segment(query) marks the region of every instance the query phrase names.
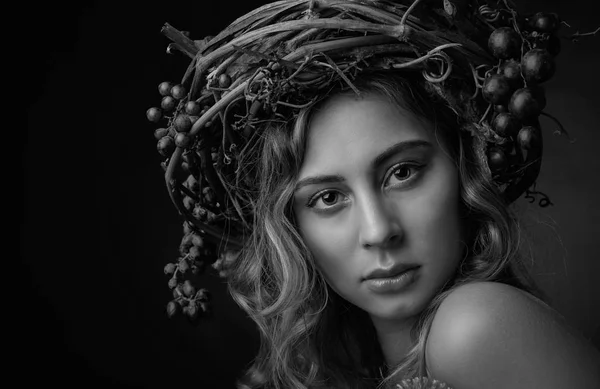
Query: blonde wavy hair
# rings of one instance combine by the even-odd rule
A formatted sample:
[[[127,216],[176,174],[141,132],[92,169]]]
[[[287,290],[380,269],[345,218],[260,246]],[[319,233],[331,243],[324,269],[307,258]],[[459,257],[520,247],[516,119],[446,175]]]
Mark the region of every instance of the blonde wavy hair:
[[[441,301],[459,285],[476,281],[493,281],[508,284],[524,290],[545,301],[546,297],[536,285],[529,273],[519,250],[521,237],[518,219],[478,162],[472,144],[472,135],[466,130],[473,120],[460,84],[443,89],[433,88],[419,75],[386,73],[362,74],[352,82],[360,92],[378,94],[425,120],[433,120],[436,135],[448,151],[459,172],[461,207],[466,226],[464,257],[454,275],[438,292],[419,316],[410,332],[415,344],[398,366],[386,366],[374,327],[367,313],[341,298],[328,286],[298,231],[291,205],[298,173],[302,165],[311,114],[327,97],[340,93],[355,93],[341,88],[329,91],[319,102],[301,111],[292,123],[269,124],[262,132],[255,152],[242,163],[253,171],[259,181],[255,201],[253,233],[229,271],[228,288],[233,298],[256,324],[261,336],[261,346],[258,354],[244,376],[238,380],[238,388],[350,388],[354,389],[391,387],[394,380],[430,375],[425,362],[425,346],[433,318]]]

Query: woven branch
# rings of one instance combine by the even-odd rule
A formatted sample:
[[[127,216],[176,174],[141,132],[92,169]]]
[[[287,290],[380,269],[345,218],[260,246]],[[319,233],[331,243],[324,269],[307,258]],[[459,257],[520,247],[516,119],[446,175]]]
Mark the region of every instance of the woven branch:
[[[490,179],[496,178],[505,185],[508,198],[513,199],[533,182],[539,171],[532,161],[527,161],[527,168],[508,171],[501,179],[490,171],[486,159],[489,144],[503,145],[507,142],[490,129],[491,105],[483,101],[481,91],[485,79],[480,72],[498,70],[498,61],[485,48],[471,39],[473,35],[489,34],[494,27],[493,23],[501,23],[500,14],[516,15],[508,3],[500,3],[495,9],[491,5],[471,6],[469,0],[444,3],[444,8],[428,9],[433,2],[401,4],[390,1],[284,0],[263,6],[237,19],[216,36],[195,42],[166,23],[162,32],[175,43],[177,48],[192,59],[181,83],[189,87],[188,100],[202,102],[208,106],[194,123],[188,134],[193,139],[216,139],[208,143],[217,148],[218,157],[211,185],[217,195],[223,214],[240,224],[243,235],[249,232],[246,220],[252,213],[252,177],[237,164],[253,148],[260,128],[268,123],[290,123],[298,110],[311,104],[335,85],[344,85],[353,90],[353,78],[363,70],[418,69],[433,91],[460,117],[473,119],[472,125],[464,125],[464,130],[472,133],[478,159]],[[194,219],[176,194],[180,189],[173,187],[173,179],[183,152],[179,146],[170,158],[165,180],[170,195],[177,208],[188,219]],[[472,91],[461,97],[454,96],[442,85],[460,80],[472,84]],[[216,240],[220,231],[202,223],[195,223]],[[227,237],[227,247],[241,247],[243,237]],[[224,87],[219,86],[222,75],[229,77],[232,83]],[[211,153],[205,149],[205,159]]]

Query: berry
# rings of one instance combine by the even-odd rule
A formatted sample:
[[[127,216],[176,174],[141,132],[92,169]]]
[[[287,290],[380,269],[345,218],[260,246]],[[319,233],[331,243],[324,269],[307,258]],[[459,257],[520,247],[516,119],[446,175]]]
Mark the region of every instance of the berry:
[[[192,237],[193,235],[191,233],[189,234],[184,235],[180,243],[180,245],[185,246],[183,247],[190,248],[192,245]]]
[[[528,87],[526,88],[522,88],[514,92],[509,103],[509,112],[517,118],[521,120],[536,117],[540,114],[545,107],[546,103],[545,92],[541,87]]]
[[[192,127],[192,123],[188,115],[183,114],[177,116],[174,121],[174,126],[178,132],[188,132]]]
[[[524,126],[519,132],[517,138],[518,143],[520,147],[524,150],[532,150],[538,145],[539,141],[539,136],[537,128],[532,126]]]
[[[183,246],[185,245],[180,244],[178,250],[180,255],[183,256],[187,255],[187,254],[189,247]]]
[[[500,104],[508,102],[511,96],[512,92],[509,84],[507,80],[503,75],[499,74],[493,74],[485,79],[484,84],[482,89],[482,93],[485,100],[493,104]]]
[[[161,102],[161,108],[165,110],[165,111],[169,111],[175,108],[177,101],[171,96],[164,96]]]
[[[501,27],[492,32],[488,40],[488,47],[494,56],[499,59],[503,59],[518,58],[520,54],[522,40],[518,33],[509,27]]]
[[[488,165],[493,172],[500,172],[505,170],[508,166],[508,162],[505,154],[503,150],[497,147],[492,147],[488,152]]]
[[[159,121],[162,117],[162,112],[159,108],[155,107],[152,107],[148,109],[146,113],[147,117],[148,120],[155,123]]]
[[[217,215],[214,213],[209,211],[208,213],[207,211],[207,223],[212,223],[217,219]]]
[[[547,13],[539,12],[529,19],[529,23],[532,28],[537,31],[543,33],[550,33],[554,32],[558,30],[560,26],[560,21],[557,15],[553,13]]]
[[[521,63],[514,60],[510,60],[503,63],[500,68],[500,74],[502,74],[512,89],[516,89],[522,86],[523,80],[521,74]]]
[[[195,288],[189,280],[186,280],[183,285],[183,293],[184,293],[186,297],[190,297],[190,298],[196,293],[196,289]]]
[[[171,94],[175,99],[179,100],[183,99],[186,95],[187,92],[184,86],[183,86],[179,84],[174,86],[173,86],[171,90]]]
[[[198,116],[199,115],[201,111],[201,107],[200,106],[197,102],[193,101],[190,101],[186,103],[185,108],[185,112],[190,115],[194,116]]]
[[[207,302],[210,298],[210,294],[208,290],[203,288],[203,289],[198,290],[197,295],[196,297],[201,301]]]
[[[192,139],[187,133],[179,132],[175,137],[175,145],[178,147],[185,148],[189,147],[192,143]]]
[[[178,282],[176,278],[175,279],[174,277],[169,280],[168,285],[170,289],[174,289],[177,285]]]
[[[193,246],[201,248],[204,247],[204,242],[201,236],[196,234],[192,234],[192,240],[191,238],[192,244]]]
[[[495,105],[494,107],[494,111],[498,113],[507,112],[508,112],[508,109],[506,105]]]
[[[199,184],[198,180],[193,176],[195,175],[189,175],[184,185],[191,191],[195,193],[198,192],[199,188]]]
[[[229,88],[230,85],[231,87],[232,80],[230,76],[228,74],[224,73],[220,75],[219,80],[219,87],[222,88]]]
[[[182,284],[178,284],[173,290],[173,295],[178,298],[182,296],[183,294],[182,288]]]
[[[177,313],[179,313],[180,306],[174,301],[170,301],[167,305],[167,307],[166,308],[168,317],[170,318],[174,317]]]
[[[511,114],[507,112],[497,114],[492,123],[493,128],[497,134],[503,137],[512,137],[516,135],[521,126],[519,121],[516,117]]]
[[[158,88],[160,95],[164,96],[168,96],[170,93],[172,88],[172,84],[170,82],[167,81],[161,82],[158,87]]]
[[[186,307],[187,309],[187,311],[185,313],[189,318],[193,320],[197,318],[199,314],[199,311],[196,305],[195,304],[191,304]]]
[[[207,186],[205,187],[204,187],[202,191],[206,202],[211,203],[215,200],[215,195],[214,191],[211,187]]]
[[[172,263],[168,263],[164,268],[164,272],[166,275],[170,275],[174,273],[176,268],[176,265]]]
[[[190,271],[190,267],[187,261],[185,260],[181,260],[178,265],[179,271],[183,274],[185,274],[189,269]]]
[[[175,143],[171,137],[167,136],[161,138],[158,142],[157,147],[158,152],[165,157],[169,157],[173,152],[175,149]]]
[[[188,210],[192,210],[195,205],[195,201],[190,197],[189,196],[185,196],[183,200],[183,203],[186,209]]]
[[[210,313],[210,306],[209,304],[205,302],[202,302],[198,305],[200,305],[200,309],[206,314]]]
[[[168,135],[172,138],[174,139],[177,134],[177,130],[173,127],[172,126],[167,130],[169,130]]]
[[[169,135],[168,134],[168,129],[166,128],[157,128],[154,132],[154,137],[158,140],[159,140],[165,136]]]
[[[192,245],[189,249],[188,255],[190,256],[188,258],[193,261],[199,260],[201,256],[200,248],[197,246]]]
[[[523,56],[521,64],[522,72],[523,76],[527,82],[534,83],[542,83],[550,79],[554,74],[556,69],[555,62],[551,54],[546,49],[532,49]]]
[[[192,213],[194,217],[198,220],[203,221],[206,219],[207,215],[207,211],[199,205],[197,205],[194,209]]]
[[[192,226],[189,222],[185,221],[184,223],[183,221],[183,232],[185,235],[193,233]]]

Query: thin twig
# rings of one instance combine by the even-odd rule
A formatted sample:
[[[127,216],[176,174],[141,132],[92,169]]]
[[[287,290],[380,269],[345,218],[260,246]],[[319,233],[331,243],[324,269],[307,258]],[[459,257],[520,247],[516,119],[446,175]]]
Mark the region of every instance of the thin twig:
[[[469,62],[469,65],[471,69],[473,75],[475,86],[475,92],[470,99],[471,100],[473,100],[478,96],[481,86],[478,79],[476,70],[473,66],[471,62]]]
[[[485,112],[479,121],[479,125],[480,124],[484,121],[491,109],[492,105],[491,103],[490,103],[487,108]]]
[[[400,22],[400,25],[403,26],[406,24],[406,21],[409,15],[413,10],[416,6],[421,0],[415,0],[407,10],[404,14]]]
[[[425,61],[433,56],[442,50],[452,47],[458,47],[463,45],[459,43],[448,43],[450,44],[445,44],[437,47],[431,50],[426,54],[414,60],[399,64],[393,64],[392,67],[397,68],[395,69],[410,67],[418,64]]]
[[[211,80],[215,78],[220,76],[231,64],[239,58],[242,54],[241,52],[233,54],[231,56],[227,58],[214,70],[207,75],[207,80]]]
[[[591,32],[583,33],[581,33],[578,31],[574,34],[566,38],[575,41],[579,39],[577,38],[588,36],[593,36],[600,32],[600,27],[597,28],[597,29]]]
[[[566,135],[570,142],[570,143],[574,143],[577,139],[571,139],[571,138],[566,130],[560,121],[555,117],[545,112],[541,112],[541,115],[545,116],[549,118],[555,122],[559,127],[559,129],[555,133],[559,135]]]
[[[239,216],[241,221],[246,229],[249,230],[250,226],[245,222],[244,216],[237,202],[230,192],[227,184],[220,173],[216,168],[215,171],[216,172],[218,177],[230,200]]]
[[[288,107],[298,109],[303,109],[308,107],[314,103],[314,101],[311,101],[305,104],[300,105],[294,104],[289,103],[281,101],[277,101],[276,104],[279,105],[287,106]]]
[[[360,91],[358,90],[350,80],[339,68],[332,59],[328,56],[324,54],[322,54],[326,59],[331,67],[353,90],[356,94],[356,95],[360,97],[361,95]]]
[[[439,52],[436,54],[442,58],[442,63],[441,67],[443,70],[445,64],[447,65],[446,69],[442,75],[436,77],[431,75],[424,69],[422,73],[424,77],[428,82],[435,83],[439,83],[443,82],[448,79],[451,73],[453,68],[452,61],[446,53],[442,52]],[[433,58],[436,56],[432,57]]]

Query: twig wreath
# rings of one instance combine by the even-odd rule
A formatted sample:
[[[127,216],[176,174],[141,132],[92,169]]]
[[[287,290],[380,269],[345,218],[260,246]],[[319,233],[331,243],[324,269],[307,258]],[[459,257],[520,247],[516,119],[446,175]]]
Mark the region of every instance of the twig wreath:
[[[282,0],[261,7],[237,19],[217,36],[196,40],[166,23],[161,32],[172,41],[167,53],[182,52],[192,60],[180,83],[163,82],[157,87],[162,98],[160,106],[147,109],[147,119],[160,126],[154,133],[165,174],[165,183],[172,201],[184,220],[184,233],[177,260],[164,268],[174,297],[167,307],[169,317],[183,311],[193,321],[210,313],[208,290],[197,288],[187,275],[199,275],[210,265],[225,278],[227,264],[235,259],[252,227],[256,174],[246,163],[264,126],[274,123],[292,123],[299,110],[310,105],[340,83],[355,90],[352,81],[359,73],[370,71],[420,71],[429,87],[470,122],[461,128],[473,136],[479,160],[509,204],[522,195],[544,207],[552,204],[547,196],[534,188],[540,170],[543,146],[539,116],[547,116],[557,124],[557,133],[570,137],[558,120],[544,110],[547,102],[543,85],[555,75],[555,57],[560,53],[561,38],[556,34],[563,23],[556,14],[543,12],[522,16],[508,0],[416,0],[407,4],[389,0]],[[573,41],[596,33],[577,33],[565,38]],[[462,94],[450,93],[453,83],[460,83]]]

